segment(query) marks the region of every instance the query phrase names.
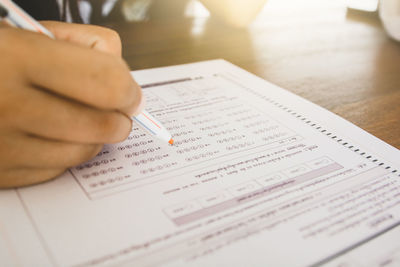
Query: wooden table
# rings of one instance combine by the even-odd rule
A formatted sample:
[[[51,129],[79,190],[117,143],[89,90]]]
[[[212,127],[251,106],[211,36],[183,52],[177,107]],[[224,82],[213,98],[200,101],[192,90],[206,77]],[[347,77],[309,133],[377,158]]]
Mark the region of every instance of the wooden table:
[[[123,55],[132,70],[179,64],[218,58],[223,58],[265,79],[299,95],[341,116],[395,147],[400,148],[400,44],[388,38],[384,31],[376,14],[366,14],[347,11],[342,1],[322,0],[270,0],[256,20],[246,29],[235,29],[225,26],[211,17],[181,18],[170,18],[125,25],[112,25],[121,35],[124,50]]]

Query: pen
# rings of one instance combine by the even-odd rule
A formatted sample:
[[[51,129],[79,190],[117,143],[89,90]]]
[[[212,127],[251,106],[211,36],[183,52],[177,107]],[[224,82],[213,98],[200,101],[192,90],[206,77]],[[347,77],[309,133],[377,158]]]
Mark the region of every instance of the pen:
[[[54,35],[28,14],[21,8],[11,1],[9,0],[0,0],[0,18],[10,25],[16,27],[41,33],[46,35],[53,39],[55,39]],[[144,128],[157,137],[171,144],[171,146],[174,142],[171,135],[163,125],[156,119],[150,114],[147,111],[143,110],[142,113],[134,117],[134,120]]]
[[[44,34],[54,39],[55,39],[53,35],[50,31],[45,28],[28,14],[21,8],[11,1],[9,0],[0,0],[1,18],[7,23],[11,26],[20,28],[37,32]]]

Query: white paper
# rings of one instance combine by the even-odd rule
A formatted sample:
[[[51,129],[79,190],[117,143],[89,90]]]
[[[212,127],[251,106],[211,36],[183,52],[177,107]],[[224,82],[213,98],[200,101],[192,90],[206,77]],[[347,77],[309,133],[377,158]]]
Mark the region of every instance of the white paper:
[[[21,189],[0,191],[0,265],[32,266],[305,266],[325,263],[335,266],[346,262],[349,266],[360,266],[359,255],[366,261],[378,262],[385,258],[396,259],[399,264],[400,186],[399,182],[400,158],[399,151],[339,117],[305,100],[221,60],[133,72],[135,79],[142,85],[147,104],[147,110],[159,119],[171,132],[175,140],[174,146],[156,139],[136,125],[127,140],[117,145],[107,145],[96,158],[72,169],[60,177],[48,183]],[[375,248],[382,245],[388,250],[378,253]]]

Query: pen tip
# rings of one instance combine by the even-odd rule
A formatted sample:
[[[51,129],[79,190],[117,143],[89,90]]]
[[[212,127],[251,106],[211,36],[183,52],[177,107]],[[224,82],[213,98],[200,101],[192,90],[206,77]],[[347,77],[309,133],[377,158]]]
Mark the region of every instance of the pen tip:
[[[167,142],[172,145],[174,144],[174,140],[172,138]]]

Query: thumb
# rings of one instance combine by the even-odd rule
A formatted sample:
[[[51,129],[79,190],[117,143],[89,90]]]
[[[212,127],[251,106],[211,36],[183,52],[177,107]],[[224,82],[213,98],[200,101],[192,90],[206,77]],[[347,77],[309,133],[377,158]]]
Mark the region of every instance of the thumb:
[[[73,43],[100,51],[113,54],[121,57],[121,41],[119,35],[114,31],[110,29],[98,26],[67,23],[51,21],[42,21],[41,24],[52,32],[58,40],[62,40]]]

